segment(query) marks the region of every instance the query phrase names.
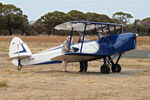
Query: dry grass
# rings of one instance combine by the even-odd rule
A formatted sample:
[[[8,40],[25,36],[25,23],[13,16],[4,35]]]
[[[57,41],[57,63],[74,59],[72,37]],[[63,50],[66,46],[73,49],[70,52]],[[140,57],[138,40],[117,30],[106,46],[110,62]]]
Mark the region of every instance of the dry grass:
[[[31,37],[27,36],[20,36],[20,37],[23,41],[27,43],[27,45],[31,48],[32,52],[38,52],[42,50],[49,49],[49,48],[57,46],[61,44],[66,38],[66,36],[29,36]],[[1,46],[0,50],[0,54],[1,52],[3,53],[7,53],[9,50],[9,44],[12,39],[15,36],[0,36],[0,44]],[[143,49],[145,50],[150,49],[150,37],[138,37],[137,40],[137,49]],[[86,36],[87,39],[91,39],[93,40],[98,38],[95,36]],[[78,38],[76,35],[74,38],[74,41],[77,41],[78,39]]]
[[[103,63],[102,60],[98,60],[90,62],[89,63],[88,73],[78,73],[79,67],[79,63],[69,63],[68,67],[69,73],[61,72],[61,64],[56,64],[36,66],[29,66],[23,67],[23,70],[19,72],[16,67],[6,60],[9,56],[7,55],[8,51],[9,43],[13,37],[0,37],[0,51],[0,84],[3,83],[2,87],[0,87],[0,100],[58,100],[122,100],[150,100],[150,59],[129,59],[125,58],[121,59],[120,63],[122,66],[122,73],[111,73],[108,75],[100,74],[99,69],[100,65]],[[66,38],[64,37],[55,36],[48,37],[44,36],[44,37],[38,36],[40,37],[21,37],[30,47],[32,52],[36,52],[50,48],[58,45]],[[148,37],[138,38],[139,43],[137,44],[139,45],[138,49],[141,49],[142,43],[143,43],[149,46],[148,41],[149,43],[149,36],[146,40],[144,39]],[[56,41],[52,38],[56,37]],[[143,47],[147,50],[149,48]],[[144,40],[144,42],[141,41]]]
[[[109,75],[105,75],[100,73],[99,71],[99,67],[102,63],[100,60],[91,62],[89,62],[89,68],[87,73],[80,73],[78,72],[79,68],[79,64],[77,63],[70,63],[68,66],[68,70],[71,72],[67,73],[61,72],[61,65],[59,64],[48,65],[38,66],[30,66],[26,67],[20,72],[17,71],[15,67],[10,68],[8,69],[4,69],[0,72],[1,78],[6,80],[7,79],[9,87],[0,89],[0,100],[34,100],[42,100],[40,99],[49,100],[103,100],[121,100],[119,99],[128,100],[146,100],[150,99],[150,93],[149,95],[150,89],[150,71],[148,66],[143,64],[143,68],[139,67],[138,65],[139,63],[132,65],[132,67],[127,67],[129,62],[129,66],[132,62],[139,60],[138,59],[128,60],[130,59],[122,59],[122,61],[121,62],[129,60],[127,64],[123,63],[123,71],[119,74],[110,73]],[[140,62],[147,62],[147,60],[140,60]],[[4,66],[8,66],[10,65],[6,65]]]
[[[4,81],[0,81],[0,88],[5,87],[7,87],[7,80],[2,80]]]
[[[150,47],[150,37],[138,37],[137,40],[137,49],[148,49],[149,51]]]

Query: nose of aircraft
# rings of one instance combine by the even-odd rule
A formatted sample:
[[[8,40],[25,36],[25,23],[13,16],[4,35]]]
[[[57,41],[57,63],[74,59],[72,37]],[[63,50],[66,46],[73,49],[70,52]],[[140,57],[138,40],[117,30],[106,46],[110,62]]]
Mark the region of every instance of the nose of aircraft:
[[[134,33],[134,36],[135,38],[139,36],[138,35],[137,33]]]
[[[118,51],[122,52],[130,50],[135,49],[136,45],[136,38],[138,35],[139,34],[131,33],[123,33],[125,34],[120,34],[117,36],[116,34],[117,38],[113,45]]]

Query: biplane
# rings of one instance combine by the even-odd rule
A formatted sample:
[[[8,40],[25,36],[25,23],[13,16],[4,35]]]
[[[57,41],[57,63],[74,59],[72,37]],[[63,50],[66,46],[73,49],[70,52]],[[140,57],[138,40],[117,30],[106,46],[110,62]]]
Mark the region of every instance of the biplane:
[[[20,38],[16,37],[13,38],[10,44],[9,54],[10,58],[10,59],[14,65],[18,66],[18,70],[21,70],[22,66],[33,65],[49,64],[60,63],[63,61],[61,60],[66,60],[70,62],[93,61],[91,60],[102,59],[104,64],[100,66],[100,72],[107,74],[111,72],[109,71],[116,72],[121,72],[121,65],[118,64],[121,57],[124,52],[135,49],[136,45],[136,40],[137,34],[135,33],[122,33],[122,29],[123,25],[119,24],[111,23],[98,22],[82,21],[69,21],[56,26],[55,29],[58,30],[70,31],[70,39],[68,48],[68,52],[64,54],[61,53],[62,45],[43,51],[36,53],[32,54],[26,43],[23,42]],[[71,40],[73,36],[74,32],[82,32],[82,41],[77,43],[73,43]],[[96,40],[86,40],[85,37],[87,32],[92,32],[90,31],[94,31],[98,39]],[[74,50],[74,52],[70,52],[70,48]]]

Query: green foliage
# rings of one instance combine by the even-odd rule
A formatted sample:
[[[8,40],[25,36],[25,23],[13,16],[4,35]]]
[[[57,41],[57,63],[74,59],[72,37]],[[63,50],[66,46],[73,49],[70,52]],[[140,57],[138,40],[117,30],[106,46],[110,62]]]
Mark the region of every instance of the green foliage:
[[[88,12],[86,15],[86,20],[89,21],[102,22],[112,22],[110,18],[106,15],[104,14],[100,14]]]
[[[144,19],[141,21],[141,24],[148,28],[150,28],[150,18],[149,17]]]
[[[1,29],[0,31],[0,35],[7,36],[9,33],[9,31],[4,29]]]
[[[54,28],[55,26],[64,22],[72,20],[71,19],[71,17],[67,14],[66,14],[63,12],[57,11],[53,11],[55,12],[50,12],[46,14],[36,21],[34,25],[36,26],[34,26],[36,31],[39,33],[39,32],[46,33],[49,35],[53,33],[54,33]],[[38,28],[41,27],[41,29]],[[44,30],[44,32],[41,31]]]
[[[137,32],[139,35],[140,36],[150,36],[150,32],[149,28],[141,24],[138,24],[137,27]],[[133,32],[134,34],[134,24],[130,24],[124,27],[124,32]]]
[[[72,10],[67,13],[61,12],[59,11],[49,12],[43,16],[34,23],[34,26],[33,26],[36,31],[40,34],[42,33],[43,34],[47,33],[48,35],[53,34],[62,35],[61,32],[55,31],[54,28],[56,25],[69,21],[78,20],[82,21],[83,20],[92,21],[107,22],[111,22],[111,19],[106,15],[102,14],[90,13],[90,12],[85,14],[82,12],[76,10]],[[65,35],[65,32],[63,32],[63,35]]]
[[[6,35],[10,34],[8,35],[16,34],[16,31],[13,30],[19,30],[18,34],[22,34],[21,35],[25,33],[24,29],[23,31],[24,27],[29,26],[27,18],[27,16],[23,15],[22,11],[21,9],[16,7],[16,6],[9,4],[3,5],[1,2],[0,5],[0,24],[1,22],[0,27],[0,34],[2,35]],[[7,33],[8,32],[10,33]]]
[[[36,30],[31,29],[28,33],[25,34],[28,36],[35,36],[39,34],[35,31]]]
[[[115,12],[117,13],[113,14],[112,19],[115,23],[121,24],[125,24],[130,23],[130,19],[134,17],[131,15],[132,14],[121,12]]]
[[[72,21],[81,20],[86,20],[86,17],[84,13],[80,11],[74,10],[72,10],[67,13],[71,18]]]
[[[144,36],[150,36],[150,18],[146,18],[140,21],[139,19],[138,22],[139,23],[137,27],[137,32],[138,30],[139,35]]]

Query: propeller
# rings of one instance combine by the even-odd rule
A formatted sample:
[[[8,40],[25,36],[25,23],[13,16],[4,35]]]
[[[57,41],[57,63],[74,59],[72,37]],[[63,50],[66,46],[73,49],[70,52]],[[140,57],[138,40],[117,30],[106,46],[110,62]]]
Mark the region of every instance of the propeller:
[[[138,35],[137,30],[137,20],[135,18],[134,25],[134,29],[135,37],[139,36]]]
[[[137,43],[137,39],[138,35],[137,30],[137,20],[135,18],[134,25],[134,33],[135,43]]]

